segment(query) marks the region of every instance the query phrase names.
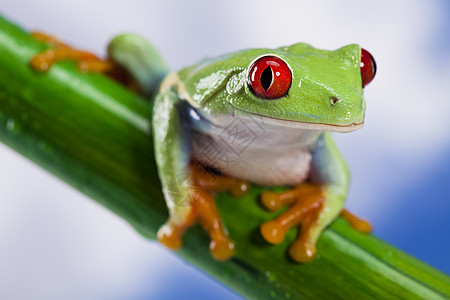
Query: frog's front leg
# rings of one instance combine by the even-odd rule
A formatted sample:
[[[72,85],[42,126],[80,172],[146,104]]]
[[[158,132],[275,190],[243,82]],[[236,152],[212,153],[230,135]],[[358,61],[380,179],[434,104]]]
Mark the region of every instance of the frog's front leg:
[[[343,209],[343,204],[347,194],[349,175],[347,167],[335,145],[329,133],[324,133],[319,142],[313,154],[311,166],[311,174],[309,182],[301,184],[289,191],[277,194],[269,191],[262,194],[262,203],[270,210],[274,211],[286,205],[292,205],[287,211],[274,220],[265,223],[260,227],[263,237],[272,244],[278,244],[282,242],[288,229],[301,224],[299,236],[291,246],[289,251],[292,258],[299,262],[307,262],[313,259],[316,253],[316,243],[325,227],[335,219]]]
[[[174,213],[158,233],[158,238],[161,243],[172,249],[178,249],[182,244],[182,236],[187,229],[197,222],[201,224],[211,239],[210,247],[211,253],[216,260],[225,260],[232,256],[234,252],[234,245],[229,238],[223,225],[215,204],[214,193],[219,192],[226,191],[230,192],[233,196],[238,197],[245,195],[249,188],[249,183],[244,181],[211,173],[204,167],[193,161],[190,165],[188,178],[184,179],[191,183],[188,202],[183,204],[191,207],[186,217],[179,218],[174,209]]]
[[[226,260],[234,254],[234,243],[229,239],[216,207],[213,195],[213,191],[229,191],[236,196],[244,193],[249,186],[244,182],[230,178],[218,176],[211,176],[204,172],[202,166],[190,163],[191,157],[191,126],[188,114],[188,104],[178,99],[176,92],[169,89],[160,93],[155,101],[153,113],[153,125],[156,161],[158,165],[158,170],[169,212],[169,220],[158,230],[158,240],[171,249],[176,249],[182,246],[182,236],[187,229],[197,222],[201,224],[211,238],[210,249],[212,255],[218,260]]]

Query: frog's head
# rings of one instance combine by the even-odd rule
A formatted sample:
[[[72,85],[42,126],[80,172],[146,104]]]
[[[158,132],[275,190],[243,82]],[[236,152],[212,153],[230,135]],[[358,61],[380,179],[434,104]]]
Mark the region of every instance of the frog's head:
[[[364,126],[365,102],[363,96],[363,87],[373,79],[376,71],[375,62],[369,52],[356,45],[349,45],[334,51],[318,50],[306,44],[296,44],[289,47],[284,47],[272,50],[268,49],[252,49],[225,56],[182,70],[179,74],[187,100],[209,118],[219,120],[222,116],[237,115],[254,115],[283,126],[304,128],[313,130],[352,131]]]

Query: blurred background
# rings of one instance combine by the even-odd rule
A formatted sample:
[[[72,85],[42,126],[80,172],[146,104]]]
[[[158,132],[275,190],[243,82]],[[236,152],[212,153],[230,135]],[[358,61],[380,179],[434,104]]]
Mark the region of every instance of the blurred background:
[[[124,31],[143,34],[163,55],[174,70],[207,57],[251,47],[277,47],[298,42],[307,42],[318,48],[335,49],[350,43],[358,43],[373,54],[378,64],[378,72],[375,79],[365,90],[367,105],[366,125],[362,130],[349,134],[335,134],[335,138],[352,171],[352,184],[347,206],[352,211],[373,221],[376,235],[446,273],[450,272],[450,2],[444,0],[363,2],[359,1],[170,1],[104,1],[82,0],[74,1],[46,0],[34,1],[17,0],[0,3],[0,13],[28,29],[48,32],[77,47],[104,55],[109,38]],[[126,223],[105,209],[4,146],[0,144],[0,299],[240,299],[237,295],[220,285],[157,244],[143,239]]]

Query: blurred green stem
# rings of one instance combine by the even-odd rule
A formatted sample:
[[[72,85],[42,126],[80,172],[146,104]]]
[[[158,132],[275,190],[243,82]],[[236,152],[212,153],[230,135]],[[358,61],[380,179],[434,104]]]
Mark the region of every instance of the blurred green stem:
[[[36,73],[29,68],[29,59],[47,47],[30,37],[28,33],[0,17],[0,140],[128,221],[143,236],[153,240],[158,227],[166,220],[167,213],[157,176],[153,153],[150,125],[151,106],[141,98],[100,74],[81,74],[71,62],[57,64],[47,73]],[[188,261],[202,269],[246,297],[261,299],[444,299],[450,298],[450,281],[449,277],[372,236],[367,236],[356,232],[341,220],[337,220],[321,237],[318,246],[318,257],[310,264],[293,263],[285,253],[296,232],[291,230],[283,244],[276,246],[267,245],[259,235],[258,226],[264,221],[274,217],[274,213],[267,212],[259,206],[258,197],[262,189],[255,186],[245,198],[235,199],[227,194],[219,194],[217,201],[220,212],[237,246],[235,258],[223,263],[214,261],[209,254],[207,236],[199,227],[192,228],[185,237],[185,245],[178,253]]]

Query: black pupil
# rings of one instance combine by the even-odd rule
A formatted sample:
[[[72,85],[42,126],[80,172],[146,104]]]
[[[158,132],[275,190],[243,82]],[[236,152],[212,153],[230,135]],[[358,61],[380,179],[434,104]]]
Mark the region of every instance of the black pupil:
[[[372,55],[370,53],[370,57],[372,65],[373,72],[373,76],[374,78],[377,70],[377,68],[376,63]]]
[[[273,72],[270,66],[269,66],[262,72],[261,76],[260,81],[261,79],[261,84],[265,91],[267,91],[270,87],[272,85],[273,77]]]

